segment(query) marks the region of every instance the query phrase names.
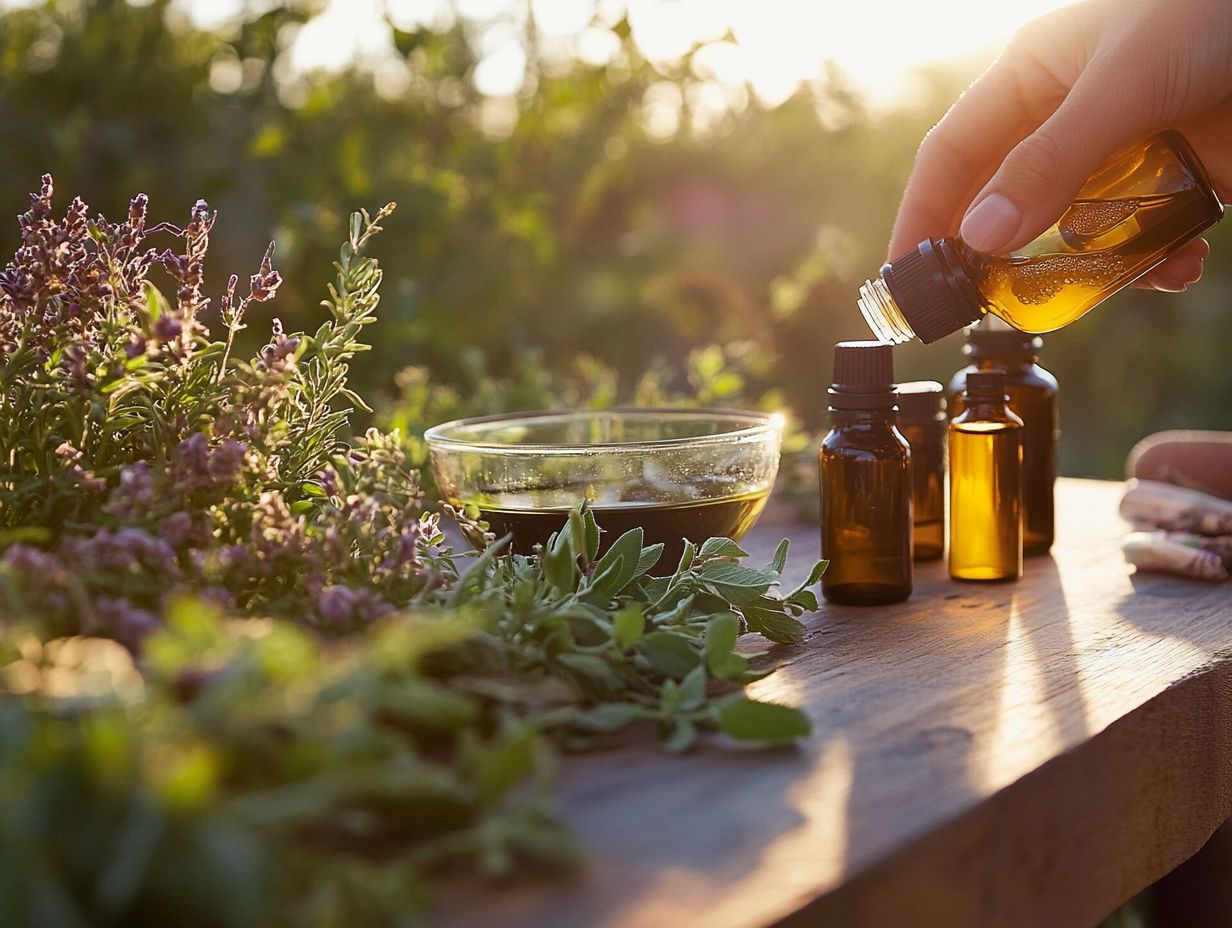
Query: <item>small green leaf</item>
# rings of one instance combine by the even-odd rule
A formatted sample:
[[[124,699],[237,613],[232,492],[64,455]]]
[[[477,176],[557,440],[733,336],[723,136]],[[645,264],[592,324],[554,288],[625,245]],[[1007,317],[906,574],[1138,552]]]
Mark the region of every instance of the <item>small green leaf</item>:
[[[28,525],[0,530],[0,548],[6,547],[10,544],[20,542],[30,544],[41,544],[47,542],[52,536],[51,530],[43,526]]]
[[[496,801],[528,777],[534,771],[537,740],[533,732],[525,728],[520,728],[507,735],[493,747],[484,750],[476,766],[475,775],[476,787],[482,799],[489,803]]]
[[[756,701],[743,696],[735,696],[721,702],[715,709],[715,719],[720,730],[732,738],[774,745],[789,744],[808,735],[812,729],[808,718],[798,709],[773,703]]]
[[[740,630],[739,618],[730,611],[712,616],[707,623],[704,650],[704,654],[708,665],[714,671],[730,655],[736,643]]]
[[[748,625],[749,631],[757,633],[770,640],[779,643],[795,643],[803,638],[806,630],[804,625],[796,618],[789,616],[779,608],[770,608],[771,600],[763,600],[767,605],[763,607],[743,607],[742,611]]]
[[[583,511],[586,559],[588,563],[593,562],[597,556],[600,544],[600,532],[593,512],[588,505],[583,504],[584,512]]]
[[[756,570],[728,561],[711,561],[701,567],[699,574],[702,578],[716,585],[724,587],[740,587],[765,591],[777,581],[777,576],[768,570]]]
[[[689,641],[676,634],[665,631],[656,631],[642,637],[639,650],[656,670],[666,676],[679,679],[689,673],[700,661],[700,654],[690,645]]]
[[[583,678],[604,692],[614,693],[624,689],[624,681],[607,660],[595,654],[569,652],[556,655],[555,660],[559,665],[569,670],[578,677]]]
[[[663,748],[672,753],[684,753],[695,743],[697,735],[697,729],[694,723],[688,719],[676,719],[672,724],[666,737],[662,739]]]
[[[610,561],[601,570],[596,564],[596,574],[589,580],[586,592],[586,597],[589,601],[599,603],[609,603],[623,586],[624,569],[625,561],[623,557],[617,557],[614,561]],[[598,563],[603,564],[603,560]]]
[[[577,554],[582,555],[584,565],[589,563],[591,558],[588,553],[588,541],[584,515],[580,508],[576,507],[569,512],[567,527],[571,537],[572,550]]]
[[[615,585],[610,592],[611,596],[618,595],[633,577],[640,561],[643,545],[643,530],[639,527],[630,530],[621,535],[595,564],[595,575],[601,574],[615,561],[623,558],[624,564],[621,573],[617,574]]]
[[[562,593],[573,592],[576,587],[576,567],[568,539],[568,534],[564,532],[552,535],[540,558],[544,576],[550,586]]]
[[[169,310],[169,305],[166,299],[158,288],[151,282],[147,280],[142,284],[146,301],[146,308],[151,328],[156,321]]]
[[[637,705],[626,703],[603,703],[585,711],[578,716],[576,720],[577,724],[583,727],[602,732],[610,732],[618,730],[640,716],[642,711]]]
[[[684,545],[681,557],[675,575],[678,578],[691,568],[696,555],[696,547],[691,542],[686,539]]]
[[[662,680],[660,698],[660,707],[662,712],[669,715],[675,713],[680,706],[680,691],[677,683],[674,679],[669,678]]]
[[[635,570],[632,580],[643,575],[654,567],[659,561],[665,546],[663,543],[658,543],[642,549]]]
[[[787,601],[799,606],[808,612],[817,612],[820,607],[815,593],[810,590],[806,589],[797,591],[789,597]]]
[[[703,543],[697,557],[704,559],[716,557],[725,557],[742,558],[750,556],[733,541],[725,537],[712,537]]]
[[[781,575],[786,566],[788,556],[789,540],[785,538],[780,543],[776,549],[772,559],[771,568],[776,574]]]
[[[688,673],[680,683],[679,692],[679,708],[685,711],[691,711],[700,707],[705,701],[707,685],[706,667],[699,663],[695,668]]]
[[[829,560],[820,560],[813,565],[806,580],[791,592],[788,597],[790,599],[798,593],[811,587],[818,583],[828,566]]]
[[[631,604],[619,610],[614,616],[612,626],[614,640],[621,651],[625,650],[642,637],[645,625],[644,615],[640,606]]]

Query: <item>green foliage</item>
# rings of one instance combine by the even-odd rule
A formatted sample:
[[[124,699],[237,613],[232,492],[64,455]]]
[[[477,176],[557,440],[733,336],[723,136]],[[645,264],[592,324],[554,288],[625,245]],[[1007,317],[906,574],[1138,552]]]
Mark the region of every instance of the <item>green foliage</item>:
[[[383,411],[392,374],[413,363],[433,389],[472,394],[475,356],[494,384],[528,384],[528,365],[552,384],[576,379],[575,358],[588,354],[616,376],[596,384],[596,397],[632,397],[637,378],[663,358],[672,394],[687,393],[683,358],[709,344],[741,345],[745,401],[775,389],[809,431],[821,429],[833,342],[868,335],[853,306],[857,286],[885,260],[884,244],[919,139],[975,72],[978,61],[916,75],[917,103],[888,114],[870,115],[837,74],[817,82],[775,110],[751,101],[716,121],[695,120],[689,92],[701,82],[688,55],[677,65],[651,66],[640,57],[623,24],[614,29],[623,49],[607,68],[542,60],[530,35],[528,77],[513,124],[494,134],[483,119],[493,105],[473,88],[476,30],[390,32],[412,80],[400,94],[380,93],[363,70],[285,80],[287,26],[309,18],[319,4],[289,0],[210,34],[190,28],[166,0],[132,6],[118,0],[50,2],[0,13],[0,119],[18,143],[0,152],[0,202],[14,202],[47,167],[96,205],[118,211],[120,190],[145,189],[161,203],[197,190],[238,221],[221,257],[230,266],[276,237],[289,279],[283,316],[290,329],[304,328],[316,298],[310,283],[334,251],[333,232],[356,200],[397,200],[403,206],[381,245],[390,277],[374,350],[355,374],[357,385]],[[1134,291],[1045,341],[1044,362],[1062,381],[1063,471],[1118,477],[1129,444],[1154,427],[1225,427],[1232,383],[1222,376],[1218,348],[1232,333],[1220,296],[1228,273],[1226,233],[1217,232],[1206,283],[1180,299]],[[668,141],[647,135],[641,107],[651,85],[674,82],[685,99],[680,132]],[[901,377],[946,379],[962,362],[956,339],[899,351]],[[231,84],[210,80],[211,72],[239,75]]]
[[[549,801],[556,745],[576,749],[635,722],[653,722],[667,751],[685,751],[709,728],[741,741],[783,745],[808,735],[809,721],[798,709],[749,699],[738,688],[768,673],[749,664],[760,656],[733,650],[754,616],[777,616],[772,638],[796,641],[804,630],[796,617],[816,603],[803,587],[784,598],[773,593],[787,551],[761,571],[739,565],[743,552],[725,538],[689,549],[671,576],[650,577],[662,546],[642,547],[640,529],[623,535],[597,561],[599,527],[582,507],[539,559],[486,551],[458,575],[449,556],[446,582],[418,597],[414,610],[388,617],[363,634],[333,645],[290,623],[225,618],[217,607],[184,598],[168,603],[164,627],[145,638],[138,666],[119,645],[101,638],[50,638],[36,616],[23,616],[0,628],[0,745],[0,878],[8,905],[29,914],[32,924],[191,924],[206,911],[213,925],[417,924],[430,902],[433,873],[458,863],[495,877],[525,864],[572,866],[578,854]]]
[[[226,335],[215,341],[201,322],[203,268],[215,214],[198,201],[185,228],[146,225],[144,197],[134,199],[126,222],[89,221],[80,202],[56,219],[49,176],[21,221],[24,242],[0,277],[1,452],[0,534],[0,886],[8,915],[33,925],[416,925],[425,922],[439,873],[503,876],[525,866],[569,867],[578,855],[550,799],[559,752],[593,746],[629,725],[654,727],[667,751],[685,751],[707,732],[770,746],[807,736],[808,720],[798,709],[751,700],[741,687],[773,670],[764,656],[737,647],[746,632],[777,642],[799,641],[821,564],[796,591],[779,593],[787,543],[764,569],[745,567],[746,553],[728,538],[688,547],[674,572],[634,528],[599,553],[602,529],[583,505],[536,556],[508,555],[499,541],[467,556],[453,553],[434,513],[421,513],[418,479],[394,435],[375,430],[349,441],[352,411],[366,407],[348,379],[379,301],[380,265],[362,252],[391,210],[353,214],[324,307],[330,316],[314,333],[287,335],[276,320],[272,339],[250,361],[233,357],[235,334],[281,284],[269,251],[242,298],[232,277],[218,307]],[[148,275],[160,265],[176,284],[175,301],[163,297]],[[156,233],[180,237],[183,255],[146,243]],[[482,540],[484,526],[456,513],[464,534]]]

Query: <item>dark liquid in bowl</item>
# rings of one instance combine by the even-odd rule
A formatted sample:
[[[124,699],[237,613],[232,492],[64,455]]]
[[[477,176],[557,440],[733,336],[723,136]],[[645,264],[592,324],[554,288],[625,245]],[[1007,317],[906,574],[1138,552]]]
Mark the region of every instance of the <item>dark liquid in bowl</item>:
[[[738,539],[753,525],[765,504],[767,493],[675,504],[633,503],[615,506],[595,506],[592,511],[601,530],[600,543],[601,552],[629,529],[640,527],[644,529],[644,545],[664,543],[664,552],[652,573],[668,573],[675,568],[683,552],[683,538],[699,545],[710,537],[720,536]],[[568,512],[564,510],[506,510],[481,508],[482,515],[498,538],[512,532],[512,551],[529,555],[535,545],[545,544],[552,533],[560,530],[566,523]]]

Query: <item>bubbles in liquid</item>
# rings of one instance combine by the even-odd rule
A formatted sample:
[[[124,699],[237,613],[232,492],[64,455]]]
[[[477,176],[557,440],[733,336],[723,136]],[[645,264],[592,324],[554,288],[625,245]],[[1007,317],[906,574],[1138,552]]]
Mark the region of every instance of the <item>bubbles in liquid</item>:
[[[1112,200],[1079,201],[1072,204],[1058,222],[1058,228],[1064,238],[1079,237],[1089,238],[1105,234],[1135,214],[1140,204],[1138,200],[1132,199]]]
[[[1001,290],[1007,285],[1014,297],[1023,305],[1041,305],[1053,299],[1066,287],[1103,288],[1124,272],[1124,261],[1119,255],[1107,253],[1081,255],[1048,255],[997,268],[996,288]]]

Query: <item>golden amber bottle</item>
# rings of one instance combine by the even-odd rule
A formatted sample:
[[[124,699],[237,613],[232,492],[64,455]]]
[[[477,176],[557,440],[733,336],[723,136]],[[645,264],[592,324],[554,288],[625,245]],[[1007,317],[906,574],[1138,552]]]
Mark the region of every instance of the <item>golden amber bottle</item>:
[[[1005,372],[988,370],[969,373],[963,399],[964,411],[951,421],[949,428],[950,514],[949,568],[952,578],[963,580],[1013,580],[1021,576],[1023,559],[1021,456],[1022,421],[1007,408]]]
[[[895,425],[896,412],[891,345],[873,342],[845,342],[836,346],[834,383],[828,392],[833,427],[822,441],[819,454],[821,511],[821,555],[830,562],[822,578],[822,594],[833,603],[871,605],[901,601],[912,593],[912,495],[910,446]]]
[[[949,387],[951,416],[956,416],[963,411],[963,392],[968,374],[978,370],[1004,369],[1010,410],[1022,420],[1022,453],[1024,555],[1029,556],[1045,554],[1050,550],[1055,536],[1054,491],[1057,469],[1057,449],[1059,440],[1058,385],[1055,376],[1038,364],[1038,353],[1044,341],[1038,336],[1019,332],[992,315],[968,330],[964,353],[972,362],[954,375]]]
[[[898,427],[910,446],[913,494],[913,557],[916,562],[942,558],[945,541],[945,480],[947,433],[946,400],[943,386],[935,381],[915,381],[897,384]]]
[[[1168,130],[1129,148],[1110,159],[1084,184],[1075,200],[1055,224],[1030,243],[1008,254],[990,255],[974,251],[959,237],[924,240],[917,248],[885,264],[878,279],[867,281],[860,291],[859,306],[870,327],[884,342],[901,343],[916,337],[928,344],[991,313],[1024,332],[1041,333],[1058,329],[1078,319],[1109,296],[1132,283],[1219,221],[1224,210],[1207,174],[1184,137]]]

